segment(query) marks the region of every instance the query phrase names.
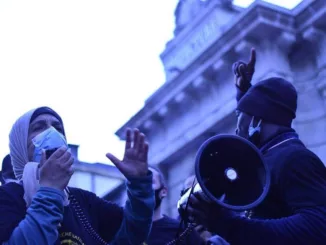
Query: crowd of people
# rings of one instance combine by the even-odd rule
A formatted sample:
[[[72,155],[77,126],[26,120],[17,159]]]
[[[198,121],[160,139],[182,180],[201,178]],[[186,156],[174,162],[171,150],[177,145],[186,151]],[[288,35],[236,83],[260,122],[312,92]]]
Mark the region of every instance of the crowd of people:
[[[40,107],[27,112],[15,121],[9,134],[9,145],[10,153],[4,159],[2,164],[0,194],[0,244],[7,245],[48,245],[59,244],[94,245],[98,244],[145,245],[186,244],[247,245],[322,245],[326,243],[326,169],[322,161],[306,147],[292,127],[292,123],[296,116],[297,104],[297,91],[291,83],[279,77],[274,77],[252,84],[252,79],[255,71],[256,53],[253,48],[249,62],[236,62],[233,66],[235,85],[237,92],[237,122],[236,134],[253,143],[260,151],[271,173],[271,185],[266,199],[246,216],[221,207],[213,202],[208,202],[203,193],[199,192],[191,195],[186,210],[188,215],[193,217],[193,223],[184,225],[178,217],[168,217],[163,213],[161,205],[168,193],[168,186],[162,172],[155,166],[148,165],[148,157],[149,145],[144,134],[137,129],[128,129],[126,133],[125,152],[122,160],[110,153],[106,155],[126,178],[127,201],[123,207],[103,199],[90,192],[68,186],[69,181],[74,172],[73,167],[74,159],[68,148],[63,121],[59,114],[49,107]],[[197,182],[195,176],[185,176],[185,181],[181,196]]]

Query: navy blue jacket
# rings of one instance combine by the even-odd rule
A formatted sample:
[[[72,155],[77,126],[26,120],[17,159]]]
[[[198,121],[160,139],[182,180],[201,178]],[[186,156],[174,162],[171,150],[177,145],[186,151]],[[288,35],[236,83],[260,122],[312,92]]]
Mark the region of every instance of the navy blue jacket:
[[[242,245],[246,244],[255,245],[305,245],[309,244],[320,245],[326,244],[326,168],[320,159],[313,153],[305,147],[298,137],[294,130],[289,129],[288,132],[281,133],[274,138],[269,140],[261,149],[265,160],[271,172],[271,184],[269,193],[264,202],[255,209],[251,219],[239,216],[226,211],[222,212],[215,227],[215,232],[219,234],[233,245]],[[241,99],[241,91],[238,91],[237,99]]]
[[[158,220],[153,222],[151,232],[148,238],[144,244],[142,245],[163,245],[167,244],[175,239],[180,227],[180,221],[175,219],[170,218],[166,216],[164,216],[164,217]],[[180,242],[180,245],[200,245],[204,244],[204,242],[199,235],[194,229],[191,233],[186,235],[182,242]],[[184,227],[182,227],[181,232],[179,235],[184,231],[185,231]]]
[[[152,217],[155,204],[154,193],[152,189],[152,175],[150,172],[147,177],[134,179],[127,183],[128,197],[125,208],[122,208],[113,203],[108,202],[98,197],[94,194],[77,188],[69,188],[72,195],[78,202],[78,207],[73,205],[72,200],[68,207],[63,207],[63,201],[64,197],[63,192],[50,188],[41,187],[33,199],[30,207],[26,210],[26,204],[23,198],[24,192],[22,185],[15,183],[9,183],[0,187],[0,244],[9,245],[46,244],[63,244],[67,243],[82,244],[93,244],[91,245],[103,244],[96,236],[97,233],[105,243],[110,243],[111,245],[120,244],[132,245],[141,244],[146,240],[151,229]],[[84,215],[81,218],[80,209]]]

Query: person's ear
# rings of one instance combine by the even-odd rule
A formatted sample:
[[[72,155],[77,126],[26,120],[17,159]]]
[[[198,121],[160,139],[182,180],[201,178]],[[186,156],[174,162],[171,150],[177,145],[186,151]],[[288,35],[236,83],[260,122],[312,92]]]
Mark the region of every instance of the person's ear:
[[[163,198],[167,196],[167,192],[168,192],[166,187],[163,187],[161,191],[160,192],[160,197]]]

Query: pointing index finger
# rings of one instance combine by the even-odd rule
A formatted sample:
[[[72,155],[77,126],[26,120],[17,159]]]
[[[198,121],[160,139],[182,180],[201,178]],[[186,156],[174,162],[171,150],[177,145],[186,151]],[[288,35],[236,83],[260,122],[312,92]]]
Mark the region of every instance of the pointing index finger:
[[[254,69],[256,61],[256,52],[254,48],[252,48],[251,51],[250,59],[248,63],[248,67],[251,69]]]

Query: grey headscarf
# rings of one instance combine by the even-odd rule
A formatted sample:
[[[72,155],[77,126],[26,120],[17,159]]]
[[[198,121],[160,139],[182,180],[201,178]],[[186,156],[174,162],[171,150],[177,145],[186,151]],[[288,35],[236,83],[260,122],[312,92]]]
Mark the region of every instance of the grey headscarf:
[[[13,166],[13,170],[15,175],[18,182],[22,183],[24,187],[24,198],[28,208],[35,194],[39,188],[39,182],[37,177],[38,165],[39,163],[34,162],[30,162],[28,156],[28,136],[29,126],[32,119],[41,114],[51,114],[58,118],[61,123],[62,121],[59,115],[54,111],[50,108],[46,107],[40,107],[29,111],[21,116],[14,124],[9,135],[9,145],[11,160]],[[69,203],[66,194],[65,206]]]
[[[28,143],[28,134],[30,122],[32,116],[37,109],[34,109],[29,111],[20,117],[14,124],[11,130],[9,137],[9,145],[11,160],[13,167],[14,172],[17,180],[21,180],[22,178],[25,165],[29,162],[27,145]]]

